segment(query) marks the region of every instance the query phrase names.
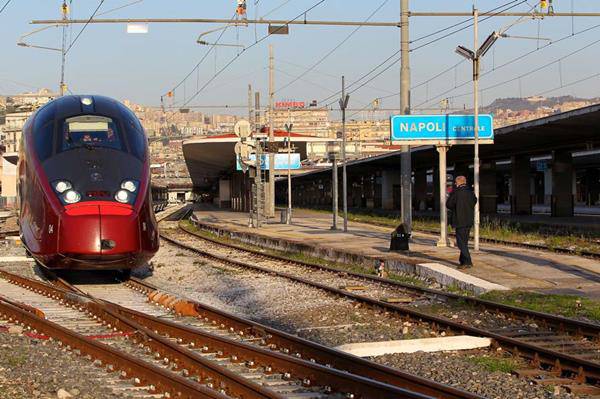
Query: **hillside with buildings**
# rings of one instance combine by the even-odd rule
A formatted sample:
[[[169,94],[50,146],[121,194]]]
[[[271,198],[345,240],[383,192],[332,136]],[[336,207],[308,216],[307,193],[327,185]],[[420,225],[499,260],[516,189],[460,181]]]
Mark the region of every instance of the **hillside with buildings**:
[[[189,174],[182,154],[182,144],[184,140],[201,136],[212,136],[232,133],[235,122],[245,118],[238,115],[204,112],[191,108],[179,109],[145,106],[125,100],[124,104],[134,111],[140,119],[148,134],[153,176],[159,182],[170,184],[189,184]],[[600,98],[585,99],[571,96],[551,97],[537,97],[524,98],[506,98],[498,99],[481,109],[481,113],[490,113],[494,115],[494,123],[496,128],[600,103]],[[272,117],[273,125],[276,130],[285,130],[285,124],[293,123],[293,132],[310,136],[335,138],[339,136],[342,129],[341,120],[331,120],[331,111],[318,107],[312,103],[308,105],[302,102],[294,102],[292,108],[287,101],[276,104]],[[43,89],[37,92],[24,93],[7,97],[0,96],[0,151],[8,153],[14,152],[18,149],[22,127],[29,116],[38,108],[58,95],[47,89]],[[348,156],[352,158],[363,157],[391,150],[389,139],[389,119],[377,117],[375,113],[371,113],[369,117],[348,120],[346,125],[347,137],[349,141]],[[324,143],[308,143],[309,158],[317,161],[326,157],[327,147]],[[260,125],[266,125],[270,118],[267,111],[261,113]],[[460,113],[471,113],[470,109]]]

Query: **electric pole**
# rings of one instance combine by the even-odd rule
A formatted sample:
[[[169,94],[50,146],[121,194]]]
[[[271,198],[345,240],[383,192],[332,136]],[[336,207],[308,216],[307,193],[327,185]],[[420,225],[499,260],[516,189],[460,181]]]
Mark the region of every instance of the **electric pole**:
[[[252,85],[248,83],[248,113],[249,121],[250,137],[254,136],[255,127],[254,122],[254,116],[252,92]],[[253,207],[249,205],[249,227],[255,227]],[[239,162],[243,161],[240,156]],[[246,176],[244,176],[245,181]]]
[[[62,17],[62,35],[61,58],[61,72],[59,92],[60,96],[64,95],[66,90],[65,77],[66,51],[67,28],[68,24],[67,22],[69,19],[69,10],[68,6],[64,0],[61,7]]]
[[[409,56],[410,52],[409,45],[409,0],[400,0],[400,38],[401,58],[400,81],[400,114],[406,115],[410,114],[410,63]],[[412,229],[412,166],[410,146],[402,145],[401,156],[401,221],[405,227],[408,234]]]
[[[261,226],[261,215],[264,210],[262,175],[262,145],[261,140],[257,137],[255,137],[256,167],[255,182],[254,186],[255,190],[255,203],[256,225],[257,228]],[[255,112],[255,121],[256,125],[255,129],[255,133],[260,131],[260,93],[255,91],[255,104],[254,108]]]
[[[479,84],[480,62],[479,53],[472,62],[474,67],[473,74],[474,104],[474,193],[477,199],[475,206],[474,235],[474,250],[479,252],[479,239],[480,217],[480,197],[479,193],[480,183],[480,178],[479,174],[480,170],[479,149],[479,125],[478,121],[479,113]],[[478,11],[475,7],[473,10],[474,26],[474,51],[478,52],[479,47],[478,40]]]
[[[273,150],[275,148],[275,144],[273,124],[273,115],[274,83],[274,65],[273,46],[269,44],[269,116],[268,120],[269,130],[268,150],[269,168],[269,175],[268,177],[269,181],[268,216],[273,217],[275,213],[275,158]]]
[[[291,224],[292,218],[292,200],[291,167],[291,133],[293,126],[291,115],[291,111],[288,107],[288,122],[285,126],[287,131],[287,136],[288,144],[287,148],[288,158],[288,174],[287,178],[288,182],[288,208],[286,220],[286,224]]]

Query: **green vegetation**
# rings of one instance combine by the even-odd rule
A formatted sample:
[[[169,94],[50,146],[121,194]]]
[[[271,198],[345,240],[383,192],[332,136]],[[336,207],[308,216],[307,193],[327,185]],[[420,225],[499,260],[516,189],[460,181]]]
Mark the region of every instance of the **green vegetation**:
[[[482,295],[481,298],[496,302],[525,308],[536,311],[543,312],[569,317],[582,317],[593,321],[600,322],[600,301],[576,296],[567,295],[544,294],[522,291],[494,291]]]
[[[482,217],[480,234],[482,238],[544,246],[551,250],[563,249],[580,253],[586,251],[600,254],[600,236],[596,233],[577,234],[569,231],[564,231],[548,226],[533,224],[523,224],[516,222]],[[351,221],[386,227],[397,227],[401,222],[398,216],[393,214],[382,214],[358,211],[349,213],[347,218]],[[440,227],[437,220],[430,218],[413,218],[413,230],[439,234]],[[313,212],[331,213],[328,210],[309,209]]]
[[[486,356],[477,356],[471,357],[466,359],[470,362],[482,366],[491,372],[514,373],[518,369],[519,365],[518,360],[511,358],[506,358]]]
[[[27,357],[25,354],[21,353],[5,353],[6,357],[4,358],[3,363],[7,365],[11,368],[16,368],[24,365],[27,361]]]

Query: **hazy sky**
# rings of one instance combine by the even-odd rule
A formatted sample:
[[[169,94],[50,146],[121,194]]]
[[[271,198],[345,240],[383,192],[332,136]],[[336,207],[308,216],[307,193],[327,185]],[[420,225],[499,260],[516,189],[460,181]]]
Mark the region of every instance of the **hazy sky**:
[[[196,44],[198,34],[220,26],[193,24],[150,24],[149,34],[127,34],[125,24],[113,25],[89,25],[68,54],[66,81],[74,93],[98,93],[150,105],[157,105],[161,95],[180,81],[206,53],[209,47]],[[266,102],[268,75],[268,44],[274,44],[277,87],[281,87],[337,46],[355,28],[290,26],[290,36],[272,36],[245,52],[193,100],[190,104],[246,105],[248,82],[261,91]],[[16,46],[19,37],[39,27],[29,24],[30,20],[60,18],[60,0],[13,0],[0,15],[0,93],[7,94],[43,87],[56,88],[59,80],[60,53]],[[490,71],[506,62],[549,42],[535,40],[501,39],[485,57],[484,72],[491,71],[480,81],[483,89],[533,70],[598,40],[600,36],[600,18],[555,18],[538,21],[529,19],[511,28],[508,34],[547,38],[555,40],[589,28],[593,28],[535,52],[506,67]],[[276,93],[276,99],[322,100],[339,90],[342,73],[350,84],[399,49],[399,30],[395,28],[365,28],[356,32],[348,41],[301,80]],[[466,19],[411,17],[411,48],[412,81],[414,86],[459,62],[460,58],[453,50],[460,43],[472,48],[472,27],[421,49],[416,47],[451,31],[417,41],[422,36]],[[482,92],[484,105],[499,97],[536,95],[600,72],[600,42],[558,63],[527,76]],[[231,18],[236,0],[145,0],[132,6],[99,17],[136,17]],[[364,20],[383,4],[372,21],[397,21],[399,17],[399,0],[326,0],[307,15],[307,19]],[[470,85],[448,91],[471,78],[467,62],[411,92],[413,107],[438,107],[441,98],[469,93]],[[176,92],[175,101],[180,102],[188,98],[236,55],[239,49],[218,46],[216,53],[209,54],[199,69]],[[359,108],[379,97],[399,92],[399,63],[352,94],[350,107]],[[248,0],[248,17],[262,16],[278,6],[284,5],[266,17],[289,20],[315,4],[319,0]],[[411,9],[415,11],[469,11],[474,2],[461,0],[412,0]],[[229,28],[220,43],[250,45],[266,34],[266,26]],[[573,94],[586,97],[600,96],[600,76],[581,83],[550,92],[546,95]],[[555,11],[600,11],[600,4],[593,0],[554,0]],[[30,44],[60,47],[60,29],[52,28],[27,39]],[[71,17],[87,19],[100,2],[96,0],[73,0]],[[480,41],[493,31],[513,22],[517,19],[496,17],[480,23]],[[105,0],[99,13],[118,7],[133,0]],[[479,1],[476,6],[483,11],[495,8],[509,1]],[[450,99],[454,107],[471,106],[470,94]],[[381,107],[398,107],[398,96],[383,99]],[[526,11],[536,2],[531,0],[511,10]],[[69,29],[71,39],[76,36],[83,25],[76,25]],[[204,37],[208,41],[216,40],[218,32]]]

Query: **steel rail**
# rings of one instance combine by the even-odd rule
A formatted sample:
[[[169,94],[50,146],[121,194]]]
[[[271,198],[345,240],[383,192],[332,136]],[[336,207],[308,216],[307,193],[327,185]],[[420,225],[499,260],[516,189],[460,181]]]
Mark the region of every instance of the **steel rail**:
[[[417,293],[464,302],[474,306],[501,312],[510,316],[526,319],[535,319],[552,326],[558,331],[568,332],[580,336],[585,336],[591,339],[600,339],[600,325],[551,314],[499,303],[471,296],[461,295],[444,291],[413,285],[393,280],[370,275],[313,263],[296,260],[291,260],[282,256],[267,254],[263,252],[231,243],[227,243],[208,237],[203,236],[181,225],[178,227],[188,234],[206,241],[229,248],[250,253],[259,257],[298,265],[309,268],[338,274],[342,273],[360,279],[366,280],[396,288],[406,289]],[[203,225],[207,228],[215,230],[210,225]],[[203,224],[200,222],[192,221],[192,223]]]
[[[141,325],[117,314],[111,309],[104,305],[103,301],[87,296],[82,296],[78,293],[70,292],[53,286],[4,271],[0,271],[0,275],[10,281],[15,282],[36,292],[52,295],[74,306],[87,310],[100,319],[108,323],[110,327],[131,334],[134,343],[142,342],[170,363],[180,369],[185,369],[191,374],[198,375],[204,379],[208,377],[213,381],[213,385],[224,393],[231,394],[238,397],[281,399],[285,398],[271,390],[252,382],[213,362],[207,360],[198,354],[177,344],[172,343],[168,339]]]
[[[389,399],[400,398],[412,399],[461,398],[467,399],[480,397],[470,395],[450,396],[429,395],[428,391],[433,390],[425,385],[414,391],[335,369],[301,359],[221,337],[178,323],[171,322],[138,312],[113,303],[95,298],[86,294],[81,296],[81,290],[60,279],[56,280],[60,287],[55,287],[0,270],[0,275],[36,291],[49,293],[78,306],[82,306],[113,328],[130,333],[135,343],[142,342],[180,369],[184,369],[193,374],[203,375],[208,373],[218,386],[224,381],[227,392],[241,397],[282,399],[282,396],[255,383],[251,383],[227,369],[206,360],[200,355],[182,346],[180,342],[193,343],[201,347],[206,345],[221,352],[224,358],[230,356],[237,361],[247,360],[281,372],[300,377],[307,386],[329,386],[335,392],[343,392],[360,397]],[[164,337],[181,339],[176,345]]]
[[[97,341],[67,329],[13,304],[0,300],[0,317],[15,320],[35,330],[58,340],[73,350],[78,350],[82,353],[90,356],[106,365],[112,365],[114,370],[121,370],[121,377],[131,377],[136,376],[138,385],[147,384],[155,388],[159,392],[168,392],[174,396],[192,399],[193,398],[228,399],[228,397],[213,390],[209,389],[176,374],[168,372],[155,365],[145,362]]]
[[[207,258],[242,268],[252,269],[260,272],[278,276],[324,290],[342,297],[350,298],[356,301],[376,308],[389,310],[401,315],[406,316],[414,320],[430,323],[434,329],[444,328],[459,333],[492,338],[498,344],[512,353],[529,359],[537,366],[551,367],[559,373],[566,371],[578,376],[578,380],[587,380],[593,383],[600,382],[600,364],[528,343],[523,341],[486,330],[457,322],[441,316],[434,316],[412,308],[386,302],[356,294],[303,278],[295,276],[289,273],[275,271],[271,269],[230,259],[226,257],[214,254],[177,241],[161,233],[161,238],[173,244]]]
[[[480,396],[395,369],[366,360],[281,331],[256,322],[232,315],[210,306],[187,298],[182,298],[193,310],[201,318],[233,331],[237,331],[239,335],[261,337],[272,350],[279,349],[296,357],[312,361],[354,374],[428,395],[438,398],[467,398],[472,399],[481,398]],[[126,282],[133,288],[147,295],[154,293],[166,293],[153,285],[136,278],[132,278]]]
[[[351,374],[298,358],[293,357],[252,345],[204,332],[196,328],[179,323],[161,319],[111,303],[115,310],[130,320],[134,320],[150,330],[157,331],[172,338],[176,338],[199,347],[205,345],[207,350],[217,350],[225,356],[230,356],[236,361],[250,361],[256,364],[284,373],[290,372],[294,377],[299,376],[307,386],[328,386],[339,392],[348,392],[361,397],[386,398],[408,398],[423,399],[432,397],[372,380],[361,376]]]

